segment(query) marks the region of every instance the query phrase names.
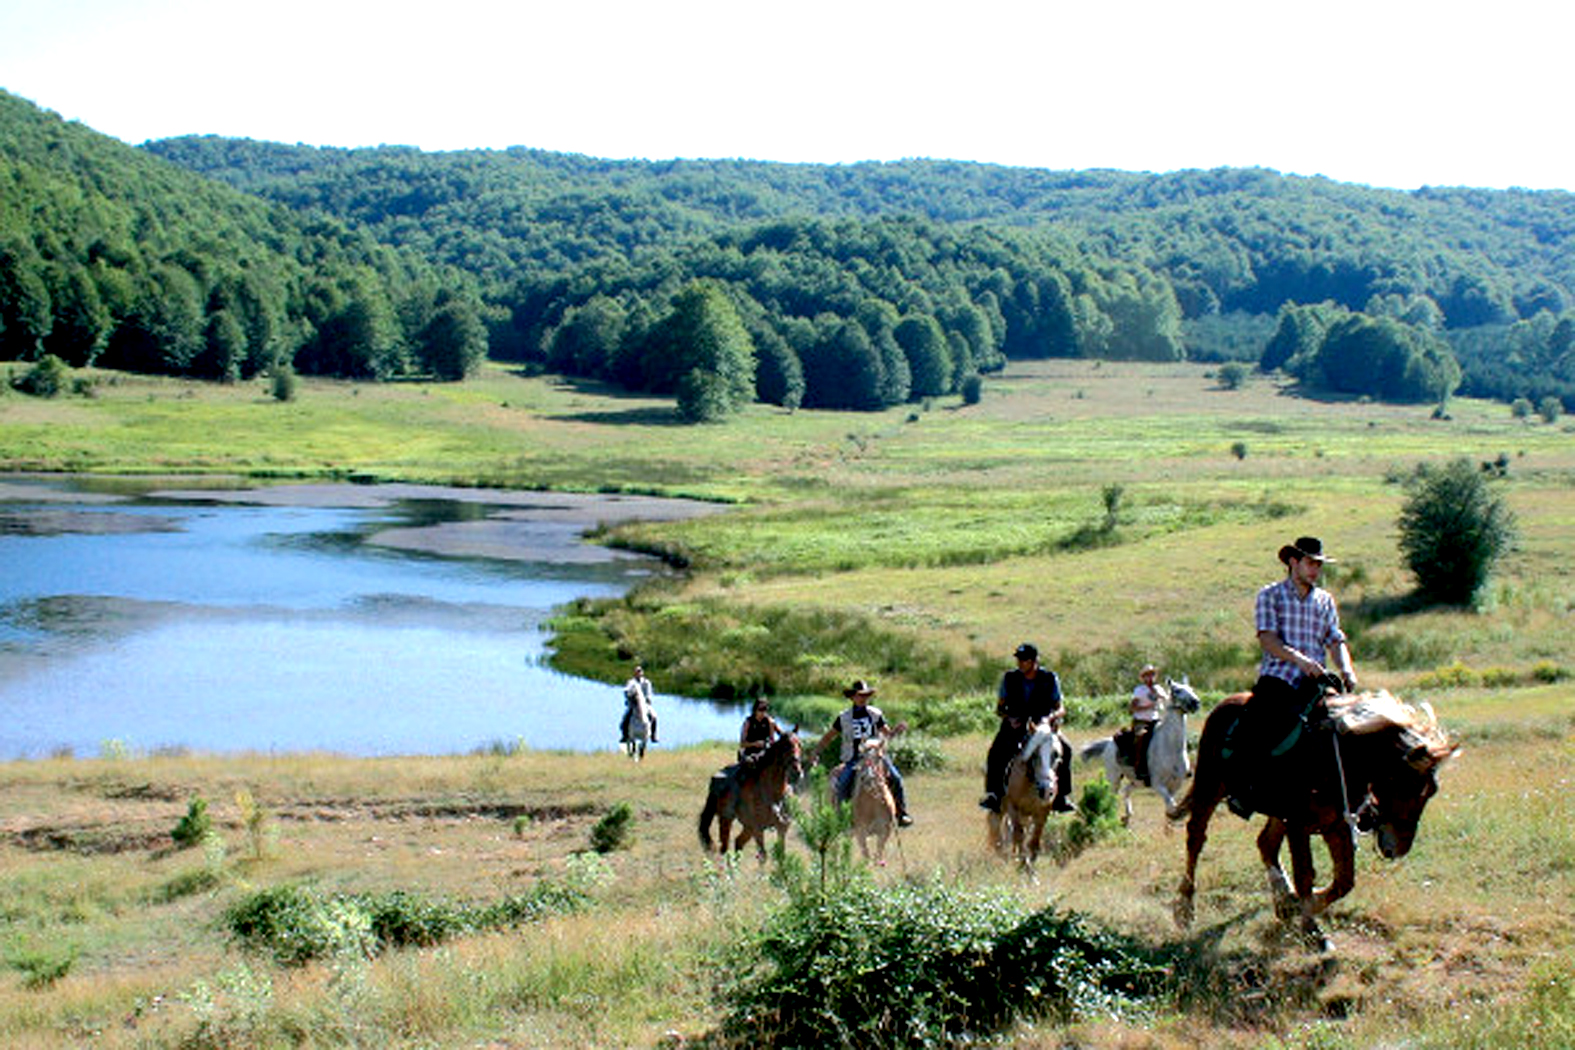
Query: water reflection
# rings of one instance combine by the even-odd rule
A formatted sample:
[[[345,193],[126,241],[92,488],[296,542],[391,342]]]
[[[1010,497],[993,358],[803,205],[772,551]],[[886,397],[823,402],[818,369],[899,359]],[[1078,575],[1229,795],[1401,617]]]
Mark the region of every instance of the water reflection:
[[[97,754],[107,740],[135,750],[186,747],[207,751],[325,750],[359,755],[464,752],[502,740],[553,749],[611,749],[623,701],[619,688],[560,675],[543,666],[543,622],[553,608],[579,596],[617,594],[653,567],[627,559],[585,563],[443,557],[368,543],[375,534],[462,523],[490,526],[502,514],[510,536],[543,553],[572,540],[576,531],[560,521],[532,522],[514,505],[422,498],[363,508],[242,505],[136,496],[105,502],[91,495],[20,488],[0,485],[0,520],[29,524],[0,530],[0,759],[56,753]],[[732,737],[739,715],[730,708],[659,695],[664,744]]]

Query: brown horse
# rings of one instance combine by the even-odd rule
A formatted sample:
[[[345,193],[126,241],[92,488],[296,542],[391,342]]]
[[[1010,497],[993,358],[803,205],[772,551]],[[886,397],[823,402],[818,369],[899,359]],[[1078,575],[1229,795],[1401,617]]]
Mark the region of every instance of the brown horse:
[[[1389,860],[1404,856],[1411,848],[1426,803],[1437,791],[1436,771],[1460,747],[1440,727],[1429,705],[1407,705],[1385,692],[1330,696],[1323,702],[1327,717],[1319,724],[1309,726],[1298,746],[1283,760],[1297,763],[1284,773],[1301,787],[1270,816],[1256,841],[1280,921],[1300,920],[1303,935],[1326,950],[1329,945],[1315,918],[1354,887],[1357,825],[1375,831],[1378,850]],[[1231,791],[1222,778],[1222,749],[1250,693],[1228,696],[1207,717],[1198,747],[1198,761],[1191,788],[1168,814],[1172,820],[1187,819],[1187,862],[1173,910],[1177,923],[1185,929],[1193,919],[1196,866],[1214,809]],[[1316,889],[1310,836],[1322,835],[1334,870],[1329,885]],[[1288,882],[1279,861],[1279,846],[1289,840],[1294,884]]]
[[[854,760],[857,764],[852,792],[852,831],[866,860],[872,859],[868,839],[873,835],[877,841],[874,859],[877,866],[884,866],[886,844],[897,822],[896,804],[887,780],[884,737],[876,736],[863,741]]]
[[[723,854],[728,850],[732,823],[737,819],[742,829],[731,848],[739,851],[751,839],[755,840],[760,859],[765,860],[764,831],[773,828],[777,829],[779,845],[784,842],[789,819],[781,804],[802,775],[802,752],[796,726],[793,731],[780,734],[762,753],[756,763],[731,765],[712,776],[705,805],[699,817],[698,832],[703,848],[709,852],[714,848],[709,829],[714,818],[718,823],[719,839],[715,848]]]
[[[992,847],[1004,857],[1010,844],[1011,855],[1030,873],[1041,849],[1043,830],[1056,793],[1056,757],[1058,734],[1053,724],[1048,720],[1032,725],[1030,736],[1008,766],[1005,797],[1001,813],[988,813],[988,835]]]

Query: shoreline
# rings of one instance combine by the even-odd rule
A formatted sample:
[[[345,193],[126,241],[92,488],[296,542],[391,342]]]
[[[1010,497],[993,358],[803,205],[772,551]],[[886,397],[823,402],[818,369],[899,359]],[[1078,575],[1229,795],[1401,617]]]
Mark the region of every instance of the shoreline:
[[[470,521],[391,527],[367,536],[367,544],[442,557],[475,557],[514,561],[590,564],[649,559],[649,555],[584,542],[586,532],[636,521],[681,521],[728,511],[729,505],[680,498],[612,493],[573,493],[487,489],[397,482],[373,484],[342,482],[285,483],[238,488],[177,487],[175,478],[151,479],[147,489],[122,495],[93,492],[76,487],[79,480],[95,475],[28,476],[28,484],[0,477],[0,512],[21,532],[113,532],[128,529],[126,521],[109,513],[116,503],[141,498],[187,503],[372,510],[391,507],[402,501],[447,501],[484,505],[491,509],[485,517]],[[4,506],[13,503],[91,502],[102,505],[106,512],[74,513],[42,511],[32,515],[3,514]]]

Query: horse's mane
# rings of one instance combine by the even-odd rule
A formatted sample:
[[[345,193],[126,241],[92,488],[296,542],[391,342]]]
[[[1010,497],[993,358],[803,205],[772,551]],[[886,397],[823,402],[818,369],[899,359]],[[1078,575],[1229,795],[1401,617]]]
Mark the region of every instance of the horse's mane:
[[[1408,747],[1423,747],[1434,762],[1441,762],[1458,750],[1458,744],[1441,726],[1432,707],[1425,702],[1414,705],[1402,701],[1385,690],[1330,696],[1325,702],[1331,721],[1339,734],[1366,735],[1393,728],[1400,731],[1402,739]]]

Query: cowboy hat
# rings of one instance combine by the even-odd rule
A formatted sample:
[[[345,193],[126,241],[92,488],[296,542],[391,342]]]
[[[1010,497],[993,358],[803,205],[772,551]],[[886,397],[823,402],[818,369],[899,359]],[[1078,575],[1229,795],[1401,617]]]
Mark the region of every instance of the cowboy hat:
[[[854,681],[852,685],[844,690],[844,696],[850,698],[874,695],[876,691],[864,680],[860,679]]]
[[[1293,558],[1306,558],[1322,563],[1336,560],[1323,554],[1321,541],[1314,537],[1299,537],[1294,543],[1283,546],[1278,553],[1279,560],[1283,563],[1288,565]]]

